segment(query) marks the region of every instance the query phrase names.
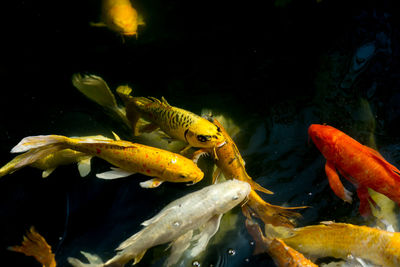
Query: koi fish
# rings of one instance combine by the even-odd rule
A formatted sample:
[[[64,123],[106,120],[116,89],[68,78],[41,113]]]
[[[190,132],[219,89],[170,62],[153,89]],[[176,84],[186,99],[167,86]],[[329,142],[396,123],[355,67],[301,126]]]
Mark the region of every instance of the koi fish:
[[[307,255],[317,257],[331,257],[347,259],[348,255],[371,261],[374,264],[387,267],[392,267],[399,266],[400,262],[400,233],[395,233],[365,226],[359,226],[345,223],[321,222],[321,225],[308,226],[292,230],[291,236],[282,238],[285,243],[295,249]]]
[[[326,159],[325,170],[331,188],[337,196],[347,202],[352,203],[351,192],[345,189],[339,178],[337,171],[348,180],[357,186],[357,194],[360,200],[359,213],[365,217],[371,214],[371,210],[369,203],[376,205],[368,192],[368,188],[383,194],[400,205],[400,171],[394,166],[389,163],[382,157],[378,151],[363,145],[344,133],[328,125],[322,125],[314,124],[309,127],[308,132],[314,143]]]
[[[137,11],[133,8],[129,0],[102,0],[102,22],[98,23],[91,23],[92,26],[101,27],[107,27],[112,30],[126,36],[132,36],[137,35],[137,30],[139,25],[145,25],[142,17],[138,15]]]
[[[66,165],[74,163],[78,163],[78,169],[81,177],[85,177],[89,173],[91,168],[90,163],[92,156],[88,155],[87,154],[69,149],[64,149],[38,159],[30,164],[32,167],[43,170],[42,177],[45,178],[49,176],[58,166],[62,165]],[[25,153],[16,157],[9,162],[0,169],[0,177],[5,175],[10,174],[19,169],[25,166],[20,165],[19,163],[29,157],[31,153]]]
[[[161,101],[152,97],[147,98],[143,97],[134,97],[130,96],[132,89],[127,86],[121,86],[117,88],[117,92],[125,104],[127,117],[131,123],[135,136],[139,135],[139,130],[136,124],[141,116],[150,123],[143,127],[142,131],[147,132],[152,131],[159,128],[171,137],[180,140],[187,142],[191,147],[204,148],[214,148],[220,145],[225,141],[219,127],[207,120],[191,112],[169,105],[167,101],[162,97]]]
[[[294,227],[294,225],[290,218],[295,218],[300,217],[300,214],[289,210],[294,209],[306,208],[304,207],[294,207],[290,208],[272,205],[264,201],[255,191],[256,190],[268,194],[274,194],[270,190],[266,189],[254,181],[252,179],[247,173],[245,167],[245,163],[235,143],[222,125],[215,119],[210,119],[220,130],[225,140],[224,144],[215,149],[217,158],[216,161],[217,168],[213,175],[213,182],[215,182],[219,175],[223,173],[226,179],[237,179],[249,183],[252,187],[247,204],[244,207],[245,216],[250,217],[251,214],[255,215],[264,221],[264,223],[270,223],[274,225],[280,225],[290,227]],[[197,160],[202,153],[207,152],[207,150],[200,150],[195,152],[194,161],[197,162]]]
[[[275,263],[278,267],[317,267],[317,265],[312,262],[299,252],[288,246],[280,239],[276,238],[271,238],[264,236],[262,231],[260,227],[257,223],[250,219],[246,219],[246,227],[249,233],[252,237],[255,242],[255,249],[253,254],[268,253],[273,259]]]
[[[240,203],[245,200],[251,189],[249,184],[238,180],[230,180],[225,182],[208,186],[202,189],[187,195],[172,202],[161,210],[156,216],[142,223],[145,228],[127,239],[119,245],[117,249],[119,252],[102,266],[123,266],[134,258],[134,264],[138,263],[142,258],[147,250],[152,247],[170,242],[171,252],[165,263],[166,267],[172,265],[178,262],[183,253],[192,245],[193,247],[190,251],[191,256],[195,257],[205,249],[209,241],[218,230],[222,215],[233,208]],[[72,258],[68,258],[69,262],[75,266],[85,266],[79,260]],[[194,230],[200,230],[198,234],[193,236]]]
[[[8,248],[9,250],[22,253],[28,256],[33,256],[40,263],[45,267],[56,267],[55,255],[51,252],[51,247],[44,238],[44,237],[37,233],[33,226],[32,226],[25,236],[23,237],[23,241],[21,246],[13,246]]]
[[[31,164],[42,157],[56,152],[63,149],[70,149],[82,152],[88,155],[99,157],[107,161],[117,167],[110,171],[98,174],[96,176],[103,179],[114,179],[128,176],[135,173],[139,173],[156,178],[140,183],[141,187],[152,188],[159,186],[163,181],[176,182],[191,182],[196,183],[202,179],[204,174],[193,161],[181,155],[164,150],[136,143],[132,143],[127,141],[106,139],[102,138],[73,138],[57,135],[42,135],[27,137],[21,140],[11,151],[12,153],[25,152],[29,155],[17,164],[16,168]]]

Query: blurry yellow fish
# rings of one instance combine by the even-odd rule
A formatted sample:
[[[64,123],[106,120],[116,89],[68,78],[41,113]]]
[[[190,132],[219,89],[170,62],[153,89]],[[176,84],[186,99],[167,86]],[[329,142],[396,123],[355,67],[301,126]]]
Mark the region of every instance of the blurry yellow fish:
[[[91,23],[92,26],[96,26],[100,27],[105,26],[114,31],[126,36],[130,36],[137,35],[137,30],[139,25],[145,25],[143,19],[139,16],[137,12],[132,6],[130,0],[102,0],[102,22],[98,23]]]
[[[350,255],[370,261],[375,264],[387,267],[391,267],[400,266],[400,233],[395,233],[364,226],[360,226],[344,223],[322,222],[321,225],[308,226],[292,230],[291,236],[281,239],[287,244],[293,248],[309,256],[318,257],[332,257],[345,259]]]
[[[140,173],[154,178],[148,181],[140,183],[141,187],[151,188],[159,186],[163,181],[176,182],[191,182],[196,183],[202,179],[204,174],[193,161],[181,155],[164,150],[136,143],[126,141],[101,138],[71,138],[59,135],[42,135],[27,137],[21,140],[11,151],[12,153],[25,152],[30,156],[19,162],[15,167],[18,168],[29,164],[43,157],[63,149],[71,149],[104,159],[118,168],[112,168],[112,170],[101,174],[97,174],[97,177],[105,179],[114,179],[128,176],[136,173]]]
[[[17,252],[21,252],[27,256],[34,256],[37,261],[41,263],[43,267],[56,267],[55,255],[51,252],[51,247],[41,235],[35,231],[34,227],[32,226],[27,234],[23,237],[23,241],[21,246],[13,246],[8,248],[9,250]]]
[[[71,164],[73,163],[77,163],[79,172],[81,177],[85,177],[89,173],[91,168],[90,161],[93,156],[89,155],[85,153],[69,149],[62,149],[51,153],[38,157],[34,160],[30,156],[36,152],[35,150],[19,155],[13,159],[8,163],[1,168],[0,169],[0,177],[5,175],[10,174],[25,166],[29,165],[29,166],[43,170],[42,177],[45,178],[49,176],[58,166]],[[112,140],[100,135],[98,136],[79,137],[82,139],[90,139],[94,138],[108,140]],[[21,164],[22,161],[25,164]]]
[[[246,219],[246,227],[249,233],[252,237],[255,242],[255,249],[253,254],[265,253],[266,252],[272,257],[275,263],[279,267],[317,267],[317,265],[312,262],[303,255],[297,251],[286,245],[281,239],[273,238],[269,238],[264,236],[260,227],[257,223],[250,219]]]

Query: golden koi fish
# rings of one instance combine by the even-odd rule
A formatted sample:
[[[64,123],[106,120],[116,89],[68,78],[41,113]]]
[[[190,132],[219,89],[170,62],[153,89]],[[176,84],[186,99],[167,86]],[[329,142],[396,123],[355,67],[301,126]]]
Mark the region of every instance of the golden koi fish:
[[[291,247],[309,256],[322,257],[332,257],[345,259],[350,255],[370,261],[375,264],[387,267],[394,267],[400,265],[400,233],[395,233],[365,226],[360,226],[344,223],[322,222],[321,225],[308,226],[292,230],[292,236],[281,239]]]
[[[23,138],[11,151],[12,153],[21,152],[25,152],[30,155],[16,165],[16,169],[32,163],[44,156],[54,153],[63,149],[70,149],[82,152],[88,155],[99,157],[107,161],[117,167],[105,173],[97,174],[97,177],[105,179],[114,179],[128,176],[137,172],[154,178],[140,184],[142,187],[151,188],[159,186],[163,181],[176,182],[191,182],[196,183],[202,179],[204,174],[193,161],[181,155],[164,150],[131,142],[119,140],[107,140],[103,138],[73,138],[57,135],[42,135]]]
[[[8,248],[9,250],[22,253],[28,256],[32,256],[45,267],[56,267],[55,255],[51,252],[51,247],[46,241],[43,236],[36,232],[33,226],[32,226],[27,234],[23,237],[23,241],[21,246],[13,246]]]
[[[257,223],[250,219],[246,219],[246,227],[249,233],[255,241],[255,249],[253,254],[268,253],[273,259],[275,263],[278,267],[317,267],[317,265],[312,262],[299,252],[286,245],[281,239],[275,238],[269,238],[264,236],[260,227]]]
[[[128,119],[132,124],[132,129],[134,129],[134,134],[138,136],[140,132],[137,126],[137,123],[140,117],[142,117],[150,122],[150,124],[146,125],[142,131],[150,131],[159,128],[171,137],[187,142],[191,147],[206,148],[214,148],[223,143],[224,142],[224,138],[219,127],[207,120],[191,112],[169,105],[167,101],[163,98],[159,100],[155,98],[135,97],[130,96],[132,89],[127,86],[121,86],[117,88],[117,92],[126,105],[126,112]]]
[[[143,19],[139,16],[137,12],[132,6],[130,0],[102,0],[102,22],[98,23],[91,23],[92,26],[103,27],[105,26],[114,31],[126,36],[130,36],[137,35],[137,30],[139,25],[145,25]]]
[[[296,207],[290,208],[272,205],[264,201],[254,190],[260,191],[270,195],[274,193],[264,188],[254,181],[252,179],[247,173],[245,167],[245,163],[236,145],[224,128],[216,119],[213,119],[213,123],[219,128],[225,140],[224,144],[216,149],[217,161],[216,159],[217,170],[213,173],[213,179],[214,183],[222,171],[226,179],[237,179],[248,183],[251,185],[252,189],[249,195],[248,201],[244,209],[246,216],[251,217],[252,213],[264,221],[264,223],[269,223],[277,226],[282,225],[280,226],[294,227],[293,222],[289,219],[300,217],[300,214],[289,210],[294,209],[306,208],[304,207]],[[196,162],[199,156],[207,150],[200,150],[195,152],[194,161]]]
[[[134,259],[134,264],[138,263],[142,258],[147,250],[155,246],[171,242],[171,253],[165,262],[165,266],[170,266],[176,264],[186,250],[191,246],[193,246],[190,250],[190,256],[195,257],[205,250],[209,241],[219,229],[220,221],[224,213],[230,210],[240,203],[246,198],[250,191],[250,187],[248,183],[236,180],[232,180],[208,186],[202,189],[184,196],[172,202],[162,209],[157,215],[150,219],[143,222],[144,228],[120,244],[117,249],[118,253],[103,265],[104,267],[119,266],[123,266],[130,261]],[[88,266],[74,258],[68,258],[68,261],[76,267]],[[194,235],[196,230],[200,230],[198,234]]]
[[[40,158],[30,164],[30,166],[43,170],[42,177],[45,178],[49,176],[58,166],[71,164],[74,163],[78,163],[78,169],[81,177],[85,177],[90,171],[90,161],[93,156],[81,152],[69,149],[65,149],[52,153]],[[33,151],[30,153],[26,153],[19,155],[13,159],[1,168],[0,169],[0,177],[14,172],[20,168],[25,166],[29,164],[26,164],[22,166],[19,162],[24,161],[33,153]]]

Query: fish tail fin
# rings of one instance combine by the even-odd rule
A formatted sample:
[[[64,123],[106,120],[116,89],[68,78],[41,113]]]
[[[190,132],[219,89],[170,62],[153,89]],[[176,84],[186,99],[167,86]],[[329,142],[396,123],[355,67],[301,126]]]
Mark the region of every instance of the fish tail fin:
[[[29,150],[34,149],[45,147],[50,145],[61,144],[66,143],[67,142],[69,138],[64,136],[56,135],[40,135],[36,136],[31,136],[23,138],[17,145],[12,148],[11,153],[17,153],[29,151]]]
[[[79,72],[72,75],[72,84],[83,94],[88,98],[94,102],[98,104],[107,110],[116,115],[126,123],[127,123],[126,119],[125,110],[122,108],[118,107],[114,94],[113,94],[105,81],[101,77],[94,75],[86,75],[82,76]]]
[[[4,176],[8,174],[12,173],[18,169],[15,166],[20,160],[23,155],[20,155],[16,157],[9,162],[7,164],[0,168],[0,177]]]
[[[79,260],[79,259],[71,257],[68,257],[67,259],[70,264],[75,267],[100,267],[104,266],[104,264],[100,257],[98,255],[92,254],[82,251],[81,250],[81,254],[83,254],[85,258],[90,262],[88,263],[84,263]]]
[[[134,132],[134,136],[138,136],[139,134],[139,127],[138,122],[141,116],[136,107],[137,99],[145,99],[147,98],[139,97],[133,97],[131,96],[132,88],[126,85],[122,86],[119,86],[116,91],[124,103],[125,104],[126,112],[126,117],[129,122],[130,127],[131,127]],[[147,101],[151,102],[151,99]],[[141,105],[143,105],[141,101]]]
[[[295,219],[301,218],[301,214],[292,210],[307,208],[307,206],[293,207],[284,207],[270,204],[261,199],[257,194],[253,191],[249,198],[247,206],[250,210],[250,214],[255,216],[259,218],[266,224],[271,224],[275,226],[282,226],[292,228],[295,226]],[[257,195],[256,197],[253,196]]]
[[[39,262],[45,266],[52,267],[56,267],[55,255],[51,252],[51,247],[46,241],[43,236],[36,232],[33,225],[24,237],[23,241],[21,246],[13,246],[8,248],[9,250],[22,253],[28,256],[33,256]]]

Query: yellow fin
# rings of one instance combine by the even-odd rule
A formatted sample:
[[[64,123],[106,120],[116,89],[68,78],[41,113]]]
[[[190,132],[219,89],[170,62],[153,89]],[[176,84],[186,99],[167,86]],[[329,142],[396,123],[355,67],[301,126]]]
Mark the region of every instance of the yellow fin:
[[[161,102],[166,105],[169,106],[170,106],[170,105],[162,95],[161,100]]]
[[[88,23],[91,25],[89,26],[98,27],[106,27],[107,25],[105,23],[101,22],[96,22],[98,23],[92,22]]]
[[[143,257],[146,252],[146,250],[145,250],[141,252],[134,258],[134,262],[133,265],[134,265],[140,262],[140,261]]]
[[[121,140],[119,136],[113,131],[112,132],[112,133],[114,137],[114,138],[116,141],[120,141]]]

